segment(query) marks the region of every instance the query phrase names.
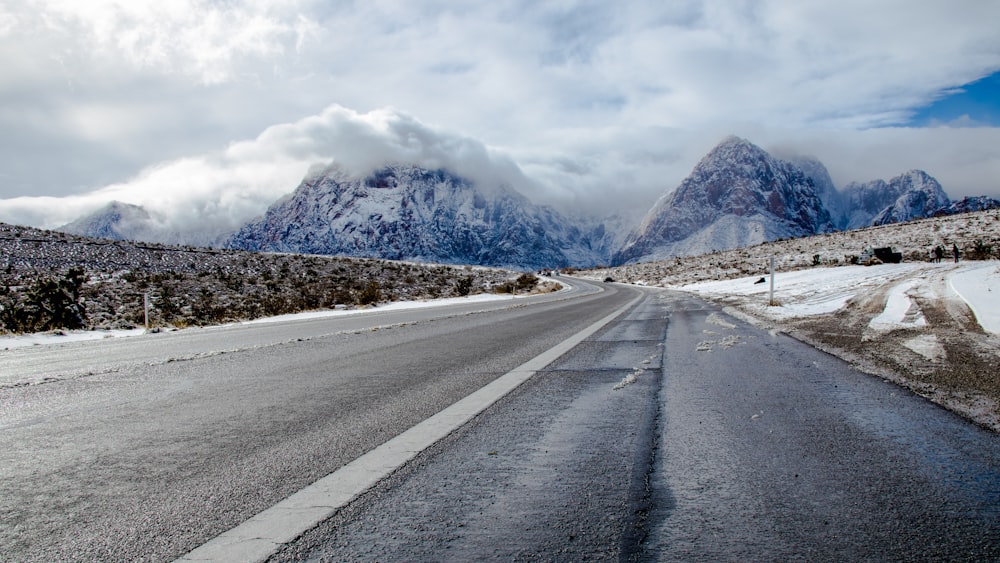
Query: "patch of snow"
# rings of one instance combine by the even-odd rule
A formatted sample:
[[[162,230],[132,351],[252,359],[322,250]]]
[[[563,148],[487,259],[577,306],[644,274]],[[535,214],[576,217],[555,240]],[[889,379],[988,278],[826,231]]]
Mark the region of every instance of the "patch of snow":
[[[890,291],[883,311],[869,322],[869,328],[878,332],[887,332],[901,328],[918,328],[926,326],[927,322],[919,308],[908,293],[917,285],[917,280],[912,279],[893,286]]]
[[[611,389],[616,390],[620,390],[631,384],[635,383],[640,375],[646,371],[642,368],[635,368],[631,373],[624,378]]]
[[[130,337],[145,334],[145,329],[116,330],[105,331],[101,330],[86,331],[82,330],[69,330],[19,335],[10,335],[0,336],[0,349],[7,349],[65,343],[102,340],[108,338]]]
[[[986,331],[1000,336],[1000,266],[995,260],[976,264],[966,263],[966,266],[950,274],[948,280],[950,288],[966,302],[975,315],[978,323]]]
[[[934,334],[926,334],[917,336],[902,343],[903,346],[931,361],[943,360],[946,355],[945,349]]]
[[[775,296],[778,306],[769,306],[770,283],[756,284],[758,275],[719,281],[708,281],[667,287],[718,299],[737,302],[746,308],[771,319],[781,320],[834,313],[845,307],[850,300],[865,293],[884,287],[892,287],[885,310],[873,322],[873,329],[896,327],[917,328],[926,325],[926,320],[913,303],[911,295],[933,298],[957,296],[968,305],[985,331],[1000,335],[1000,263],[994,261],[964,262],[958,264],[910,263],[860,266],[820,267],[787,272],[777,272],[775,276]],[[948,289],[937,290],[932,281],[944,278],[948,280]]]
[[[239,323],[248,325],[312,319],[361,314],[365,313],[406,310],[431,307],[444,306],[456,304],[500,301],[526,297],[529,295],[490,294],[478,294],[472,296],[423,300],[393,302],[380,305],[375,308],[342,309],[315,311],[267,317]]]
[[[736,328],[736,325],[725,320],[722,316],[715,312],[713,312],[707,317],[706,322],[725,328],[732,329]]]
[[[781,305],[769,307],[770,283],[758,284],[759,275],[728,280],[702,282],[673,287],[680,290],[697,293],[716,298],[732,298],[742,301],[752,309],[774,319],[784,319],[833,313],[845,306],[847,302],[862,292],[869,291],[905,277],[924,266],[923,264],[907,263],[874,267],[856,266],[826,267],[775,273],[775,300]]]

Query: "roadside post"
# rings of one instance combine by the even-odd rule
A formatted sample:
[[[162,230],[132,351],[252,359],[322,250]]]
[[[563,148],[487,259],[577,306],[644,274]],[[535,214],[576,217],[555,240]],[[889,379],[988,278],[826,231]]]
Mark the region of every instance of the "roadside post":
[[[775,273],[775,258],[773,254],[770,258],[770,289],[769,306],[776,306],[776,303],[774,297],[775,279],[774,281]]]
[[[145,332],[148,333],[149,331],[149,296],[148,292],[143,294],[144,300],[144,320]]]

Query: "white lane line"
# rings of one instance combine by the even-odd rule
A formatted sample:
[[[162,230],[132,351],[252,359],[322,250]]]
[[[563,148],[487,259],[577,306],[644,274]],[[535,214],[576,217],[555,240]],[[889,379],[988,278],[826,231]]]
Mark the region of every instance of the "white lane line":
[[[595,333],[634,305],[645,296],[640,295],[627,304],[560,343],[399,435],[228,531],[223,533],[180,558],[176,562],[257,562],[266,560],[282,546],[328,518],[428,447],[445,437],[531,377],[538,371],[548,365]]]

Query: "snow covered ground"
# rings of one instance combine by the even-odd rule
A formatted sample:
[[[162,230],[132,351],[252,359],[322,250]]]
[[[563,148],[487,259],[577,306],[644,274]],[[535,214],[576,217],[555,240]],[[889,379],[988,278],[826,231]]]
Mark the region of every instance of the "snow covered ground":
[[[787,272],[777,272],[775,276],[774,299],[777,305],[769,306],[771,285],[768,277],[754,276],[718,281],[709,281],[668,287],[728,301],[739,301],[742,308],[766,318],[782,320],[834,313],[845,307],[849,301],[866,292],[885,289],[889,293],[883,311],[872,319],[869,327],[883,333],[898,328],[918,328],[926,325],[926,321],[913,300],[914,295],[937,300],[956,296],[967,304],[984,330],[1000,336],[1000,261],[979,261],[958,263],[911,263],[864,266],[821,267]]]

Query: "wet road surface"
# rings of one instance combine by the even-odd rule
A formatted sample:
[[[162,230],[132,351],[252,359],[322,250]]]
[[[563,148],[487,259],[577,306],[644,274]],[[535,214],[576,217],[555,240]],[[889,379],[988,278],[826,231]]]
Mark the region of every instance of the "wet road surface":
[[[645,487],[655,435],[656,410],[666,317],[662,306],[652,294],[612,325],[585,341],[479,417],[430,450],[343,512],[277,554],[274,560],[344,561],[614,560],[622,553],[636,552],[640,536],[622,532],[642,527],[636,519],[646,496]]]
[[[618,322],[589,339],[489,410],[273,558],[277,561],[635,560],[644,561],[789,560],[985,560],[1000,558],[1000,438],[892,384],[855,371],[841,361],[790,338],[750,326],[697,299],[670,292],[655,292]]]
[[[1000,555],[1000,437],[892,384],[860,373],[836,359],[784,336],[750,328],[695,299],[675,295],[666,297],[672,302],[661,404],[660,445],[653,482],[653,508],[643,560],[681,560],[758,559],[779,560],[996,560]]]

